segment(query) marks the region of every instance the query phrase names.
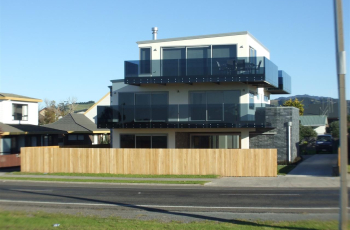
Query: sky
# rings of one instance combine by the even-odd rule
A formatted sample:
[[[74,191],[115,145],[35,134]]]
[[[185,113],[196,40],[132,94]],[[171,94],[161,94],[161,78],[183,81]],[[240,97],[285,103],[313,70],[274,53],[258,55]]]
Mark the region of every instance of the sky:
[[[158,26],[158,39],[232,32],[248,31],[269,49],[272,62],[292,77],[292,95],[305,94],[338,98],[338,91],[335,54],[334,13],[332,0],[241,0],[199,1],[195,0],[159,1],[75,0],[0,0],[0,92],[19,94],[25,96],[62,102],[75,96],[78,102],[97,101],[109,92],[110,80],[124,78],[124,60],[138,60],[139,53],[136,41],[152,40],[152,27]],[[347,68],[349,73],[350,65],[349,48],[350,42],[350,0],[343,0],[345,47],[347,51]],[[347,99],[350,99],[350,82],[348,73],[346,87]],[[275,95],[272,99],[278,97],[287,95]]]

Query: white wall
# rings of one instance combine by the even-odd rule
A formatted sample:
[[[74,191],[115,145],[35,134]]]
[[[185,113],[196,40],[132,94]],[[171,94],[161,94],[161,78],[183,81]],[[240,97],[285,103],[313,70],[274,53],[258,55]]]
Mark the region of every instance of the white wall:
[[[153,60],[161,59],[161,48],[164,47],[187,46],[199,46],[212,45],[216,45],[237,44],[237,57],[249,57],[249,46],[253,47],[257,52],[257,56],[264,56],[270,58],[269,51],[261,45],[252,37],[248,34],[243,34],[241,35],[233,35],[214,37],[207,37],[192,39],[181,40],[175,41],[168,41],[162,42],[160,39],[158,43],[138,44],[139,48],[152,47],[152,51],[151,55]]]
[[[314,131],[319,135],[322,135],[326,133],[326,126],[325,125],[323,126],[313,127]]]
[[[91,109],[87,110],[84,114],[89,119],[96,124],[97,124],[97,106],[109,106],[111,104],[110,101],[110,93],[108,93],[96,103],[93,105]]]
[[[4,100],[0,100],[0,122],[7,124],[25,124],[38,125],[38,103],[36,102],[26,102],[16,101]],[[28,121],[23,121],[13,120],[12,111],[12,104],[27,104],[28,106]]]

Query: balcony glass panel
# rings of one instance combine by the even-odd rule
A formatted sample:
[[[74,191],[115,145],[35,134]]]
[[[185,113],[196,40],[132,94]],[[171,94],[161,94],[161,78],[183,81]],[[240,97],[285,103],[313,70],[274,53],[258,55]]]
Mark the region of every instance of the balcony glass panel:
[[[204,48],[199,52],[200,48],[193,48],[195,51],[189,51],[190,57],[203,56],[202,58],[188,58],[183,57],[185,48],[181,48],[177,49],[163,49],[165,52],[164,56],[168,58],[161,60],[152,60],[149,62],[150,74],[145,74],[141,69],[141,65],[140,61],[125,61],[125,80],[127,84],[130,79],[131,83],[139,82],[144,83],[167,83],[182,82],[187,77],[187,81],[192,82],[196,81],[207,82],[213,81],[214,77],[216,81],[219,77],[226,77],[226,81],[262,82],[266,82],[274,87],[278,87],[278,69],[276,65],[265,57],[215,57],[214,53],[212,58],[206,57],[207,53],[204,52]]]
[[[234,127],[267,127],[265,116],[265,109],[272,106],[268,104],[260,103],[254,104],[254,109],[251,109],[250,104],[230,104],[223,103],[219,104],[195,104],[173,105],[152,105],[148,106],[142,105],[98,106],[98,115],[97,119],[99,128],[132,128],[143,127],[147,128],[156,127],[164,128],[197,127]]]

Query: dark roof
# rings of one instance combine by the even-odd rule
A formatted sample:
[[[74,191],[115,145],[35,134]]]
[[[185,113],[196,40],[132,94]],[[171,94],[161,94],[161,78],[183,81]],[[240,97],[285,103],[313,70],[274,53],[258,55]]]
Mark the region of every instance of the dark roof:
[[[15,94],[7,93],[1,93],[0,91],[0,99],[18,99],[31,100],[40,102],[43,100],[39,99],[33,98],[25,96]]]
[[[90,120],[83,114],[76,114],[72,113],[65,116],[52,124],[44,125],[44,127],[46,127],[69,132],[79,132],[90,133],[102,131],[103,132],[110,132],[110,130],[108,129],[98,129],[95,123],[94,123]]]
[[[8,124],[0,123],[0,132],[4,134],[9,135],[14,134],[12,135],[29,134],[61,134],[66,133],[66,132],[59,130],[41,126],[36,125],[16,124]]]

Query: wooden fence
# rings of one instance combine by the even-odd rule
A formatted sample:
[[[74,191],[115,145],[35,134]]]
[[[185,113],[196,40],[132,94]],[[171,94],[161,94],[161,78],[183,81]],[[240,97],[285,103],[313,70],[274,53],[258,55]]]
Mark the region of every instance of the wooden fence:
[[[87,148],[29,147],[21,148],[21,172],[32,172],[53,173],[57,172],[76,173],[101,173],[124,174],[149,174],[159,175],[163,174],[184,175],[204,175],[213,174],[222,176],[243,177],[268,177],[277,176],[277,149],[109,149]]]

